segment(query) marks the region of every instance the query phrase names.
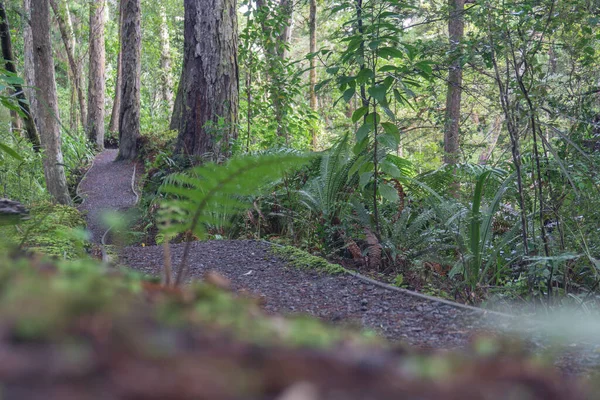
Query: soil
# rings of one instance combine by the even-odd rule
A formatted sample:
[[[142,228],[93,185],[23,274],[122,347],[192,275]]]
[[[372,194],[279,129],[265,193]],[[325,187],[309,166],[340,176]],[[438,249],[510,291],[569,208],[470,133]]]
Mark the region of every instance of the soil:
[[[83,202],[78,206],[79,210],[85,213],[92,243],[99,244],[108,228],[104,222],[103,217],[107,211],[125,211],[136,204],[137,197],[130,187],[135,163],[130,161],[115,161],[119,149],[109,149],[96,156],[90,169],[81,181],[78,190],[78,195],[83,198]]]
[[[536,325],[523,319],[493,317],[484,312],[460,308],[383,288],[348,275],[328,275],[293,267],[271,253],[269,244],[258,241],[209,241],[193,243],[189,261],[191,279],[200,278],[211,270],[227,278],[235,290],[246,291],[262,298],[265,310],[272,313],[299,313],[308,314],[338,324],[368,328],[389,339],[424,348],[445,350],[465,348],[477,336],[483,334],[505,334],[516,327],[522,330],[527,325]],[[103,210],[113,209],[121,210],[133,204],[135,198],[130,189],[133,164],[112,162],[116,151],[108,150],[98,156],[91,170],[84,179],[80,189],[88,195],[82,209],[88,210],[89,226],[95,240],[102,231],[98,217]],[[159,246],[127,247],[121,251],[120,263],[147,274],[160,276],[163,263],[163,249]],[[584,373],[599,365],[597,348],[577,345],[559,359],[558,364],[564,373]],[[538,334],[531,334],[526,348],[538,352],[545,347],[545,339]],[[178,266],[185,244],[171,245],[173,266]]]

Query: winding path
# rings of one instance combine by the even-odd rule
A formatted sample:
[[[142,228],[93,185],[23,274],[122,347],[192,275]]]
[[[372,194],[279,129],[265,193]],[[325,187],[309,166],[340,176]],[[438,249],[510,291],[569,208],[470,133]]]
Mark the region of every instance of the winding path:
[[[525,325],[536,325],[521,319],[505,317],[477,309],[470,309],[414,295],[407,291],[401,292],[349,275],[330,276],[288,266],[283,260],[273,254],[270,244],[259,241],[208,241],[193,243],[189,261],[191,278],[201,278],[207,271],[215,271],[229,279],[234,289],[247,291],[264,299],[265,309],[275,313],[305,313],[339,324],[362,327],[375,331],[389,339],[426,348],[439,349],[452,349],[466,347],[479,332],[507,332],[517,326],[521,331]],[[117,151],[107,150],[96,157],[95,162],[81,184],[80,191],[86,200],[81,207],[87,214],[89,228],[96,243],[105,230],[100,221],[101,212],[108,210],[123,210],[135,204],[135,196],[131,189],[133,163],[113,162]],[[124,248],[120,255],[120,263],[147,274],[160,275],[163,263],[163,248],[158,246]],[[578,372],[592,365],[598,365],[597,357],[581,361],[581,355],[576,351],[561,358],[560,365],[570,372]],[[183,245],[171,245],[172,264],[177,267],[183,252]],[[533,342],[540,343],[538,334]]]
[[[108,149],[96,156],[91,167],[83,178],[78,188],[77,193],[83,200],[78,209],[86,214],[87,224],[92,243],[100,244],[104,235],[108,229],[103,219],[103,215],[109,211],[125,211],[134,206],[138,197],[132,189],[132,176],[134,176],[135,163],[128,161],[115,161],[118,153],[118,149]]]

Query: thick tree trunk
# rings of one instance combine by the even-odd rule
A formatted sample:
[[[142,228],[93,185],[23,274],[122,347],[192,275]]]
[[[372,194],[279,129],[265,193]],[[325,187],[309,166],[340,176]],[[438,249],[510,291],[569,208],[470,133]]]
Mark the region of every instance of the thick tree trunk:
[[[40,108],[37,122],[41,136],[41,142],[44,153],[43,163],[48,193],[58,202],[62,204],[70,204],[71,200],[68,191],[61,146],[58,105],[53,58],[51,44],[50,20],[48,0],[31,0],[31,22],[33,43],[35,43],[34,52],[35,84],[38,89],[39,102],[44,105]]]
[[[237,138],[238,126],[238,101],[239,81],[237,57],[237,9],[235,0],[184,0],[185,18],[183,75],[181,83],[183,111],[177,146],[177,151],[189,155],[208,155],[212,158],[230,154],[229,143]]]
[[[173,85],[171,77],[171,66],[170,43],[166,12],[164,5],[160,5],[160,16],[161,20],[160,27],[160,37],[161,59],[161,99],[167,107],[170,113],[172,108],[173,96],[172,91],[173,89]]]
[[[2,54],[5,61],[5,67],[7,71],[16,74],[16,68],[14,62],[14,57],[12,48],[12,44],[9,25],[6,13],[4,1],[0,1],[0,38],[2,50]],[[15,95],[23,112],[23,117],[27,136],[33,146],[34,150],[38,150],[40,146],[40,140],[32,114],[27,101],[21,84],[13,84]],[[16,119],[15,125],[20,124],[20,117],[15,113],[14,119]]]
[[[111,116],[108,129],[111,132],[117,132],[119,128],[119,114],[121,105],[122,75],[122,52],[120,49],[117,60],[117,73],[115,85],[115,91],[113,104],[112,109]],[[122,27],[123,15],[121,7],[119,7],[119,22],[118,20],[119,44],[122,40]]]
[[[317,81],[316,61],[317,61],[315,54],[317,50],[316,41],[316,30],[317,8],[316,0],[310,0],[309,11],[309,51],[311,55],[310,62],[309,84],[310,88],[310,107],[312,111],[316,113],[318,109],[317,98],[315,88]],[[313,127],[312,134],[312,146],[315,150],[317,146],[317,129]]]
[[[137,156],[137,144],[140,133],[140,86],[141,64],[141,5],[140,0],[122,0],[121,12],[123,17],[121,48],[122,61],[121,104],[119,116],[119,149],[118,160],[133,159]]]
[[[461,110],[462,80],[461,49],[461,43],[464,33],[464,16],[463,18],[465,0],[448,0],[450,9],[450,13],[448,25],[450,46],[451,62],[449,69],[447,94],[444,136],[444,160],[446,164],[456,164],[459,160],[459,133]]]
[[[104,147],[105,125],[104,127],[105,105],[105,44],[104,40],[105,18],[105,0],[96,0],[90,3],[90,31],[89,40],[90,44],[88,100],[88,106],[87,131],[88,139],[101,151]]]
[[[75,55],[75,43],[73,29],[70,23],[70,16],[68,16],[69,11],[66,8],[67,18],[67,23],[65,20],[61,8],[56,0],[49,0],[52,9],[57,20],[62,39],[67,55],[67,57],[73,79],[73,84],[76,92],[79,106],[81,122],[84,127],[87,125],[87,112],[83,88],[82,68],[76,60]]]

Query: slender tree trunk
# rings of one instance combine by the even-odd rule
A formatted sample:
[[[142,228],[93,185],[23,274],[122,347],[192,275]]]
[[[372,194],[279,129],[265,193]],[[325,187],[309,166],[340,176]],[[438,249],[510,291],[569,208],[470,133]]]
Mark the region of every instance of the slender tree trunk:
[[[173,104],[173,83],[171,77],[171,66],[170,43],[166,12],[164,5],[160,4],[160,16],[161,20],[160,27],[161,66],[161,99],[168,109],[170,114]]]
[[[214,158],[230,154],[229,143],[237,138],[238,128],[238,104],[239,78],[237,58],[238,37],[237,39],[237,9],[235,0],[184,0],[185,14],[183,77],[181,83],[183,112],[177,147],[177,151],[189,155],[209,155]]]
[[[89,41],[90,43],[88,101],[88,119],[87,132],[88,138],[98,149],[102,150],[104,146],[105,126],[104,128],[105,106],[105,44],[104,40],[105,18],[105,4],[104,0],[96,0],[90,3],[90,30]]]
[[[170,130],[179,131],[181,128],[182,119],[183,115],[183,70],[178,85],[178,87],[174,103],[173,112],[170,123]]]
[[[287,48],[291,41],[293,25],[293,0],[280,0],[279,14],[287,17],[284,28],[280,34],[279,39],[281,45],[278,48],[278,53],[281,59],[284,59],[288,57],[288,52]]]
[[[23,44],[24,52],[23,56],[24,60],[24,65],[25,93],[30,105],[31,110],[34,121],[36,121],[38,112],[37,95],[35,91],[35,75],[33,57],[33,43],[30,17],[31,9],[31,0],[23,0],[23,7],[24,11],[23,18]]]
[[[464,33],[464,16],[463,18],[465,0],[448,0],[450,11],[450,15],[448,24],[450,47],[451,61],[449,69],[447,94],[444,136],[444,160],[446,164],[456,164],[459,160],[459,131],[461,111],[462,79],[461,48],[461,43]]]
[[[481,153],[479,157],[479,165],[486,165],[491,157],[494,149],[495,148],[502,130],[502,116],[496,116],[485,139],[487,143],[486,147]]]
[[[70,18],[68,9],[66,10],[67,16],[67,22],[65,19],[59,3],[55,0],[48,0],[57,20],[62,39],[67,55],[67,57],[73,79],[73,84],[76,91],[80,110],[81,122],[84,127],[87,125],[87,112],[83,88],[82,70],[75,57],[75,43],[72,25],[70,22]]]
[[[58,202],[62,204],[72,204],[68,191],[61,148],[58,102],[51,42],[50,20],[48,0],[31,0],[31,22],[33,43],[35,43],[34,54],[35,82],[38,92],[40,105],[38,119],[38,124],[41,135],[41,144],[44,151],[43,163],[48,193]]]
[[[121,103],[122,77],[122,52],[120,49],[117,60],[117,73],[115,85],[115,91],[113,104],[112,109],[111,116],[108,129],[111,132],[117,132],[119,128],[119,115]],[[123,42],[122,41],[122,33],[123,15],[121,7],[119,7],[118,33],[119,37],[119,43]],[[122,0],[120,0],[118,4],[120,5]]]
[[[35,75],[33,57],[33,44],[30,14],[31,14],[31,0],[23,0],[23,50],[24,67],[25,93],[30,105],[31,110],[34,121],[37,121],[38,108],[37,99],[37,95],[35,89]]]
[[[7,71],[16,74],[16,68],[14,62],[14,57],[12,48],[12,44],[9,25],[6,13],[4,1],[0,1],[0,37],[3,57],[5,61],[5,67]],[[33,146],[34,150],[38,150],[40,146],[40,140],[32,114],[27,101],[21,84],[15,84],[13,85],[16,97],[23,112],[23,117],[27,136]],[[15,113],[15,118],[18,125],[20,122],[20,117]]]
[[[309,11],[309,51],[311,55],[310,62],[309,84],[310,88],[310,107],[312,111],[316,113],[318,110],[317,98],[315,88],[317,81],[316,61],[317,61],[315,54],[317,50],[316,41],[316,31],[317,9],[316,0],[310,0]],[[313,127],[312,132],[312,146],[315,150],[317,146],[317,131],[316,127]]]
[[[140,86],[141,64],[141,5],[140,0],[122,0],[121,10],[123,21],[121,46],[122,62],[121,104],[119,116],[119,153],[117,159],[121,160],[128,159],[134,159],[137,155],[137,143],[140,133]]]

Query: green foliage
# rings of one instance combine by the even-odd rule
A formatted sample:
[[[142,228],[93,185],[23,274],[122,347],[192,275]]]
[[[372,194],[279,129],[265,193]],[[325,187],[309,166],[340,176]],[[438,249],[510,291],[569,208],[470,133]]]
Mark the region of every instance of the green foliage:
[[[0,227],[0,233],[7,241],[7,245],[19,246],[29,251],[58,258],[71,259],[81,257],[87,244],[87,239],[84,231],[85,222],[78,210],[72,207],[48,203],[44,203],[31,207],[29,219],[14,226]]]
[[[235,157],[221,165],[210,163],[195,168],[184,174],[178,174],[170,178],[170,183],[162,185],[162,192],[178,199],[164,201],[161,216],[164,233],[175,234],[190,231],[199,237],[205,237],[206,231],[206,224],[217,224],[221,221],[216,216],[222,213],[232,213],[245,209],[250,205],[247,196],[256,194],[260,188],[281,178],[283,172],[301,166],[309,159],[305,156],[293,153],[279,154],[251,155]]]
[[[369,339],[363,334],[331,328],[312,318],[302,317],[285,319],[273,318],[262,314],[254,303],[207,284],[195,284],[185,290],[185,301],[176,293],[162,292],[153,284],[138,274],[125,270],[118,272],[107,270],[105,266],[89,259],[73,261],[33,261],[23,258],[9,260],[0,253],[0,315],[10,328],[14,337],[24,341],[62,340],[76,332],[74,325],[80,326],[86,318],[102,316],[103,320],[111,321],[119,332],[139,332],[131,337],[139,340],[147,332],[148,324],[136,325],[141,314],[153,321],[152,326],[160,326],[164,333],[168,329],[190,327],[198,327],[218,333],[223,332],[247,343],[324,348],[348,339],[376,343],[375,339]],[[143,301],[141,296],[151,296],[154,300],[150,303]],[[152,351],[164,351],[153,346]]]

